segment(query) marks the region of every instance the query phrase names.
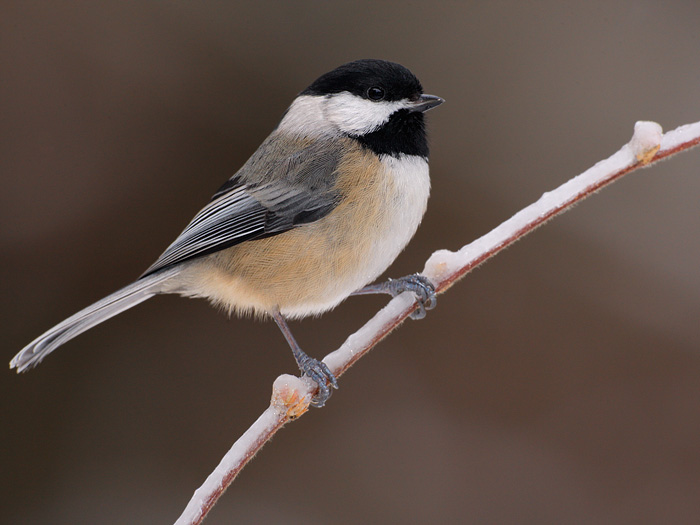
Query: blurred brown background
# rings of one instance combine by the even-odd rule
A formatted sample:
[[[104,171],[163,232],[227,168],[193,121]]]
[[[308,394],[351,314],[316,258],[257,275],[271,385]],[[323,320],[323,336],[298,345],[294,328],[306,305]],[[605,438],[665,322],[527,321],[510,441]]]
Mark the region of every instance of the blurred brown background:
[[[376,57],[402,62],[420,76],[426,91],[448,100],[430,115],[433,194],[425,221],[414,241],[389,271],[393,277],[420,270],[433,249],[461,247],[548,191],[616,150],[630,138],[635,120],[656,120],[667,129],[700,119],[700,5],[697,1],[559,2],[256,2],[33,2],[5,0],[0,9],[0,136],[3,356],[6,361],[43,330],[137,277],[268,134],[296,93],[322,73],[353,58]],[[408,322],[349,372],[328,405],[287,428],[254,460],[212,513],[208,523],[700,523],[700,151],[694,151],[618,182],[497,257],[453,288],[423,322]],[[266,407],[274,377],[296,369],[282,336],[272,323],[229,319],[203,302],[160,296],[73,340],[29,374],[1,373],[2,523],[171,523],[230,445]],[[291,324],[307,352],[319,356],[335,348],[387,300],[356,297],[324,317]]]

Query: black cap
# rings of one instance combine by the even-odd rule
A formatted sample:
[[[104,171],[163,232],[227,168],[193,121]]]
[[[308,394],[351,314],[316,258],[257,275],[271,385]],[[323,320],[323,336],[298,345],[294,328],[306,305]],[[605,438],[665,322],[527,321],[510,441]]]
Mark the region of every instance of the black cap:
[[[415,99],[422,94],[422,87],[418,79],[406,68],[399,64],[387,61],[375,59],[363,59],[344,64],[321,76],[300,94],[320,96],[343,92],[349,92],[360,97],[375,100],[395,101],[405,99]],[[379,88],[382,92],[376,91],[375,88]]]

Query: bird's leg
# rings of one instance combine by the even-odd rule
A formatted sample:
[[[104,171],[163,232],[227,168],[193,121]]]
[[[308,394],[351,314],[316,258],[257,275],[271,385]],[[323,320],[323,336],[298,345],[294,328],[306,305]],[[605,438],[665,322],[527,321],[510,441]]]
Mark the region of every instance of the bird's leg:
[[[306,375],[316,382],[319,388],[319,393],[311,400],[311,405],[315,407],[322,407],[331,395],[332,391],[329,387],[338,388],[337,380],[325,363],[316,359],[309,357],[299,346],[291,332],[284,318],[278,310],[271,313],[271,314],[284,336],[292,350],[294,357],[302,374]]]
[[[437,300],[437,296],[433,284],[425,277],[419,274],[413,274],[397,279],[389,279],[384,282],[368,285],[350,295],[362,295],[384,293],[392,295],[394,297],[406,291],[410,291],[415,295],[418,302],[418,308],[409,316],[413,319],[421,319],[426,316],[426,311],[435,308]]]

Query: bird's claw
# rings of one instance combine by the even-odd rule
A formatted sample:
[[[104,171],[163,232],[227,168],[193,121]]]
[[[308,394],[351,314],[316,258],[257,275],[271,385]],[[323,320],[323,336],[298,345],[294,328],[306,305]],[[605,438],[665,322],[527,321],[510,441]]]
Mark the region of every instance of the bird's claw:
[[[397,279],[389,279],[388,282],[392,295],[395,296],[407,291],[412,292],[416,297],[418,305],[415,311],[410,314],[411,319],[423,319],[426,315],[426,311],[435,308],[437,301],[437,296],[434,285],[424,276],[419,274],[413,274]]]
[[[318,408],[323,407],[332,394],[331,387],[338,390],[338,384],[337,380],[326,364],[316,359],[307,356],[300,365],[300,371],[314,381],[318,386],[318,392],[311,401],[311,406]]]

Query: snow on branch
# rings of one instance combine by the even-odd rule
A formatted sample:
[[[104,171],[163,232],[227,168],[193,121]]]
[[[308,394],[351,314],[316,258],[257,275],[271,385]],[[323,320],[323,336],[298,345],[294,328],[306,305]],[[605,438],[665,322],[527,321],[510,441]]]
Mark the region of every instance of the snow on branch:
[[[616,153],[550,192],[544,193],[539,200],[522,210],[490,232],[455,252],[440,250],[433,253],[426,263],[423,274],[432,281],[438,293],[442,293],[474,268],[547,221],[593,193],[630,172],[700,144],[700,122],[682,126],[663,135],[660,125],[653,122],[636,122],[632,139]],[[208,512],[246,464],[283,425],[307,412],[316,385],[306,378],[284,375],[274,381],[271,405],[246,432],[239,438],[199,489],[194,494],[175,525],[196,525],[202,522]],[[418,306],[410,293],[405,293],[392,300],[360,329],[348,337],[341,347],[327,355],[323,360],[337,377],[341,375],[403,321]]]

